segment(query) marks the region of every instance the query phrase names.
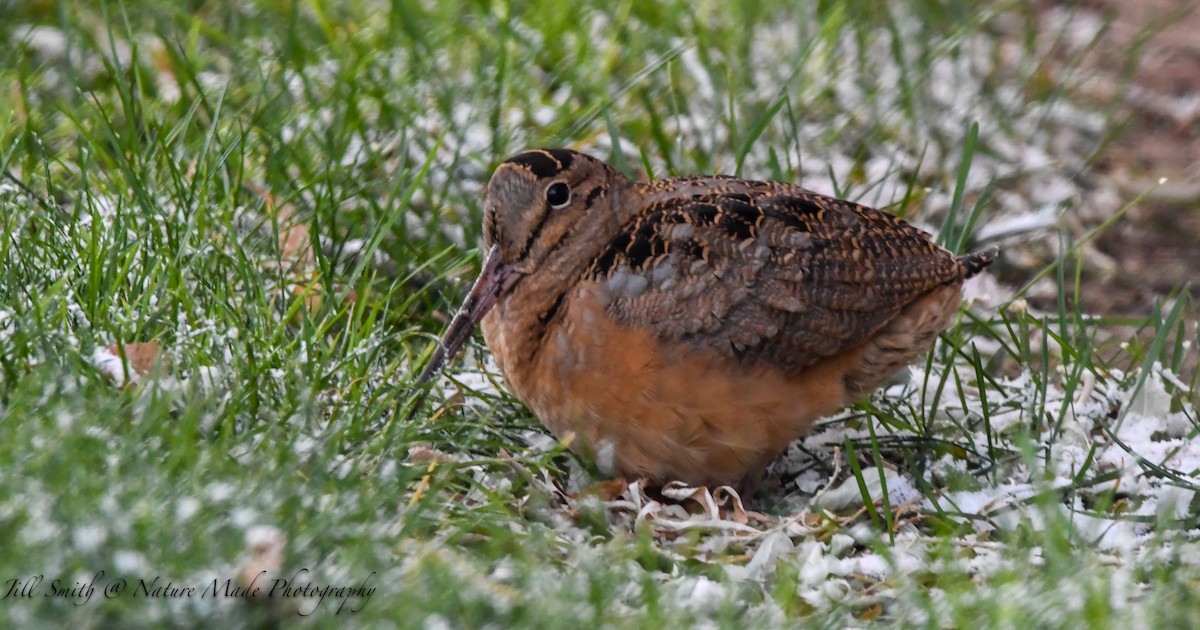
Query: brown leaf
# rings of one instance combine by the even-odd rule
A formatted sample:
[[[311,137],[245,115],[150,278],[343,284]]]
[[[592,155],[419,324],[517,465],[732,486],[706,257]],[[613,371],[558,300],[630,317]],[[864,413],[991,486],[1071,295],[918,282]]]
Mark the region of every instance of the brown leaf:
[[[256,617],[267,627],[277,627],[282,618],[296,614],[296,605],[294,600],[271,595],[275,580],[282,577],[288,535],[279,528],[268,525],[259,525],[249,528],[245,533],[246,551],[235,580],[239,588],[244,589],[243,601],[249,606],[247,612]]]
[[[108,346],[109,352],[123,359],[128,367],[130,373],[139,376],[144,376],[150,373],[161,361],[165,362],[165,358],[160,359],[161,349],[158,343],[153,341],[119,345],[115,343]]]
[[[115,343],[103,348],[97,349],[92,359],[99,371],[121,387],[139,383],[141,378],[167,363],[167,358],[162,355],[159,344],[154,341],[140,343],[120,344]]]
[[[573,498],[580,498],[588,496],[595,496],[604,501],[613,501],[622,496],[630,485],[622,478],[618,478],[599,482],[585,489]]]
[[[743,505],[740,495],[732,488],[728,486],[720,486],[713,493],[713,498],[720,507],[724,508],[728,507],[730,520],[745,525],[749,523],[750,519]]]
[[[858,614],[858,618],[863,621],[871,621],[877,619],[882,615],[883,609],[880,604],[877,603]]]
[[[265,586],[269,587],[271,580],[278,576],[283,566],[287,537],[283,531],[273,526],[256,526],[246,531],[245,541],[248,548],[246,557],[238,574],[238,584],[247,589],[261,589]],[[251,597],[264,597],[266,590],[250,590]]]
[[[323,302],[324,289],[321,283],[314,250],[314,242],[307,225],[300,220],[293,206],[288,203],[279,203],[273,193],[264,186],[250,183],[248,187],[264,199],[267,214],[274,216],[279,227],[278,245],[285,272],[290,275],[294,283],[289,289],[294,297],[302,301],[310,312],[319,309]]]

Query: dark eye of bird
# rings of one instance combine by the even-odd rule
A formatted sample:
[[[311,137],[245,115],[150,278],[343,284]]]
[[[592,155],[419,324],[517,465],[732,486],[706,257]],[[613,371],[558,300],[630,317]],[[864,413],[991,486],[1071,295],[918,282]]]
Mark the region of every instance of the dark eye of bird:
[[[559,209],[566,206],[570,200],[570,190],[567,184],[563,182],[555,182],[546,190],[546,198],[548,203],[552,208]]]

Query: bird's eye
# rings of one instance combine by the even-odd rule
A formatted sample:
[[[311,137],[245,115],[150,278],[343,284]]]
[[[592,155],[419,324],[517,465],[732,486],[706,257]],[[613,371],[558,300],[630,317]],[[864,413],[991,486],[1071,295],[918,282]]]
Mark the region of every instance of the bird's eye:
[[[546,192],[546,199],[549,205],[555,209],[560,209],[566,206],[570,201],[570,189],[566,183],[562,182],[556,182],[549,186]]]

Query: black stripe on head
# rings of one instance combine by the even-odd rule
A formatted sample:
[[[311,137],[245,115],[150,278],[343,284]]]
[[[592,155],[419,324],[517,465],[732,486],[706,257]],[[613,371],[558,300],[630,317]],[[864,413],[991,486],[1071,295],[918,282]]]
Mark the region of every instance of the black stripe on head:
[[[590,209],[598,198],[606,191],[605,187],[598,185],[589,192],[585,200],[585,208]]]
[[[524,152],[510,158],[505,162],[518,165],[527,169],[536,177],[540,179],[548,179],[570,168],[577,154],[567,149],[538,149]],[[552,210],[547,204],[543,204],[537,223],[529,233],[521,254],[522,259],[528,255],[552,214]]]
[[[553,156],[561,165],[561,170],[566,170],[570,168],[574,160],[576,153],[568,149],[556,148],[544,150]]]
[[[569,168],[573,160],[572,152],[564,149],[551,149],[549,150],[536,150],[524,152],[509,158],[507,162],[525,167],[533,173],[539,179],[549,178]]]

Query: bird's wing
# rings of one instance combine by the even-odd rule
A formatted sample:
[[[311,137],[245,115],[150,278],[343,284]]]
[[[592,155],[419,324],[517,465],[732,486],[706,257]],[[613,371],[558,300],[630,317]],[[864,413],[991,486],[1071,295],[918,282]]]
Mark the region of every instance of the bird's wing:
[[[887,213],[820,195],[793,185],[755,183],[754,187],[726,188],[717,192],[659,196],[596,258],[587,275],[607,288],[609,312],[624,325],[653,328],[660,339],[676,340],[750,364],[765,363],[791,372],[862,343],[896,317],[905,305],[939,285],[958,281],[972,273],[968,266],[931,241],[926,233]]]

